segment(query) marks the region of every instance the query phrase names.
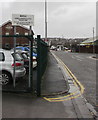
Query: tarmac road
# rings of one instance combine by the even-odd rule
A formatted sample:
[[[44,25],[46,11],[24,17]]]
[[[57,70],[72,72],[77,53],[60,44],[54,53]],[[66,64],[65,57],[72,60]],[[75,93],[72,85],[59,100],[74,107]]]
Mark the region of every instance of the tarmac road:
[[[81,83],[84,86],[85,90],[84,94],[83,94],[87,101],[93,105],[94,106],[96,106],[96,60],[91,58],[92,55],[93,57],[93,54],[79,53],[73,53],[62,51],[54,51],[52,52],[56,54],[55,55],[59,57],[65,64],[77,78]]]

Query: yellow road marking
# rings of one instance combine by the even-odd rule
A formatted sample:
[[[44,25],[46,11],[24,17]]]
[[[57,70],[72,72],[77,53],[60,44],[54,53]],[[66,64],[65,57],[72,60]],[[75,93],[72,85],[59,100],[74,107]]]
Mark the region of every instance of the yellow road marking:
[[[55,55],[53,54],[55,57],[56,58],[64,65],[65,69],[66,71],[67,69],[67,72],[71,78],[72,78],[76,81],[73,82],[75,82],[75,86],[80,86],[81,93],[83,94],[84,90],[84,86],[80,83],[74,75],[69,69],[63,62],[62,60]]]
[[[66,99],[55,100],[51,100],[45,97],[43,98],[50,102],[57,102],[66,101],[77,98],[78,97],[82,95],[80,94],[78,94],[78,95],[70,97]]]
[[[46,98],[51,100],[57,99],[60,99],[68,97],[73,95],[77,93],[77,90],[76,92],[69,94],[65,96],[60,97],[56,98],[58,97],[54,98]],[[45,98],[47,97],[43,97]]]

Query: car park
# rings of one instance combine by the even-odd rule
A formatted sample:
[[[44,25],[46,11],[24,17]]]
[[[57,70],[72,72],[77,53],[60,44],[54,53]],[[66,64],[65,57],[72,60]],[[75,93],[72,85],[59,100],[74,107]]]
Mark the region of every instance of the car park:
[[[26,69],[24,67],[24,63],[22,57],[17,53],[14,54],[14,51],[10,50],[8,50],[0,49],[0,84],[5,85],[6,85],[12,82],[14,77],[14,67],[15,65],[15,79],[18,78],[23,77],[26,73]],[[16,60],[14,65],[14,59]]]
[[[33,52],[37,54],[37,47],[35,46],[33,46]],[[29,50],[29,46],[27,46],[28,48]]]
[[[30,52],[28,51],[30,51],[29,47],[18,46],[17,48],[16,46],[16,50],[21,50]],[[37,56],[37,52],[36,54],[33,50],[32,56],[38,57]]]
[[[16,50],[16,52],[20,54],[23,59],[24,63],[24,66],[28,72],[29,68],[29,63],[30,57],[29,52],[20,50]],[[34,55],[32,59],[33,63],[33,67],[34,69],[37,65],[36,57]]]

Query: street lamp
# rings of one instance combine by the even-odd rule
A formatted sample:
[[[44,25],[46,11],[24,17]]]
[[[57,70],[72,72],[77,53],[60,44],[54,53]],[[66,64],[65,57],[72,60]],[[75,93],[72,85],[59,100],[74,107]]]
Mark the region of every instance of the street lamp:
[[[45,40],[48,44],[47,37],[47,1],[45,0]]]
[[[94,26],[93,28],[93,55],[95,53],[95,49],[94,38]]]

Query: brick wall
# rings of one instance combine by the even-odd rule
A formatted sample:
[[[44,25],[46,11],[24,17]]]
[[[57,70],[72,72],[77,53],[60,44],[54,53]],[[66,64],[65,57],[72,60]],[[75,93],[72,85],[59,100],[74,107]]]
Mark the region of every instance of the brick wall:
[[[14,35],[14,32],[13,27],[11,22],[9,22],[3,25],[2,26],[1,28],[0,26],[0,31],[3,31],[1,32],[2,34],[3,35],[9,35],[7,34],[12,35]],[[2,37],[4,38],[0,39],[0,43],[2,43],[2,48],[6,48],[4,47],[9,46],[11,48],[13,48],[14,44],[14,38],[12,37],[6,38],[8,37]],[[16,33],[20,35],[22,35],[29,34],[29,29],[19,26],[16,26]],[[29,44],[29,40],[25,37],[20,37],[16,39],[16,44],[18,45],[22,45]],[[32,34],[35,34],[33,32],[32,30]]]

